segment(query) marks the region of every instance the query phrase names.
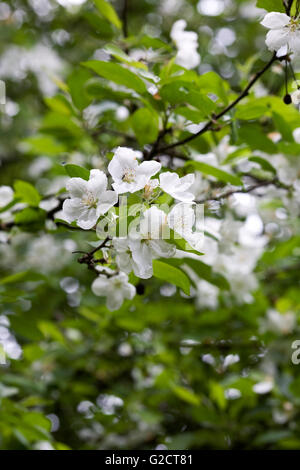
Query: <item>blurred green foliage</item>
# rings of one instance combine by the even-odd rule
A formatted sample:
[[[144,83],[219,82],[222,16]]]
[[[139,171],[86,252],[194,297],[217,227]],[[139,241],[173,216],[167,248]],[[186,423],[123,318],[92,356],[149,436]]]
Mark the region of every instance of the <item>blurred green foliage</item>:
[[[291,362],[292,344],[300,336],[299,245],[299,204],[286,183],[279,178],[279,167],[274,155],[284,155],[296,177],[300,145],[293,137],[293,131],[300,126],[299,110],[284,104],[284,70],[278,62],[263,76],[260,83],[263,93],[258,88],[235,108],[218,132],[208,133],[190,142],[171,157],[182,159],[178,172],[198,171],[210,185],[206,192],[213,198],[216,190],[226,191],[226,184],[237,186],[250,174],[259,181],[272,181],[277,177],[280,184],[273,193],[256,197],[263,217],[276,226],[254,270],[259,283],[251,291],[251,297],[238,300],[225,273],[203,261],[181,260],[165,267],[162,261],[155,261],[155,278],[145,282],[131,276],[139,294],[116,312],[109,312],[101,300],[89,290],[95,275],[77,262],[76,250],[87,250],[97,241],[95,235],[53,223],[39,205],[41,198],[62,194],[67,175],[86,177],[89,169],[96,166],[105,168],[112,149],[120,144],[142,150],[157,139],[166,109],[177,124],[173,135],[165,134],[165,145],[191,135],[182,122],[202,123],[237,97],[252,75],[262,68],[271,55],[264,46],[264,33],[253,1],[215,1],[210,14],[205,0],[160,1],[127,0],[128,37],[124,38],[123,1],[88,0],[77,7],[65,7],[66,1],[13,0],[0,3],[0,78],[5,80],[7,89],[7,113],[1,115],[0,184],[14,186],[16,202],[27,205],[16,213],[8,245],[0,245],[0,320],[9,319],[11,332],[24,353],[0,366],[0,449],[31,449],[52,447],[56,449],[300,449],[300,386],[297,366]],[[198,70],[185,70],[174,63],[175,48],[168,35],[173,24],[178,18],[186,18],[189,30],[198,31],[201,62]],[[218,306],[205,305],[206,291],[200,293],[200,303],[186,294],[197,287],[180,268],[184,263],[210,286],[218,289]],[[189,158],[192,151],[198,154],[217,153],[225,137],[234,148],[218,166]],[[228,215],[244,223],[247,214],[238,215],[226,200],[219,208],[206,206],[206,216],[221,221]],[[283,319],[292,312],[296,325],[279,328],[263,327],[269,310],[275,310]],[[258,7],[280,11],[283,3],[261,0]],[[160,78],[158,93],[151,94],[148,87],[157,85],[156,76]],[[79,288],[61,283],[68,278],[79,283]],[[94,115],[85,113],[90,105],[100,107]],[[238,165],[241,160],[253,164],[244,169]],[[43,70],[48,59],[53,74]],[[28,52],[38,47],[34,56],[28,60]],[[266,390],[257,392],[256,384],[263,384]],[[174,291],[165,281],[178,285]],[[273,133],[280,133],[279,139],[271,139]],[[222,45],[222,37],[232,38]]]

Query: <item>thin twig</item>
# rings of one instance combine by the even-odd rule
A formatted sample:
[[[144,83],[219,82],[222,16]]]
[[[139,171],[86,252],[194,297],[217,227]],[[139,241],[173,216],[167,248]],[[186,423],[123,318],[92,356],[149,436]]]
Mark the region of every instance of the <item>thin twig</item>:
[[[122,15],[122,25],[124,39],[128,37],[128,0],[124,0]]]
[[[235,100],[233,101],[219,113],[216,115],[209,121],[206,124],[199,132],[193,134],[182,140],[158,149],[156,150],[159,152],[163,152],[170,149],[183,145],[193,140],[211,129],[212,126],[215,125],[216,121],[222,117],[226,114],[238,104],[243,98],[247,96],[249,91],[252,87],[257,81],[271,66],[277,59],[276,52],[275,52],[272,57],[269,61],[260,71],[255,74],[248,84]]]
[[[107,243],[110,239],[108,236],[101,244],[89,252],[85,253],[86,252],[80,252],[76,251],[73,253],[84,253],[83,256],[78,259],[79,264],[87,264],[88,268],[92,270],[95,270],[95,264],[100,261],[105,261],[103,260],[95,260],[94,258],[94,254],[98,251],[105,247]]]
[[[220,201],[229,197],[232,195],[242,193],[249,193],[259,188],[271,185],[282,187],[281,183],[276,179],[278,178],[273,178],[275,179],[269,180],[259,181],[259,182],[246,188],[234,189],[222,194],[215,196],[209,197],[199,201],[196,202],[202,204],[203,204],[207,202],[214,201]],[[289,188],[285,188],[283,189],[287,189]]]
[[[287,15],[290,16],[291,10],[293,4],[293,0],[286,0],[288,1],[284,2],[284,4],[286,12]]]

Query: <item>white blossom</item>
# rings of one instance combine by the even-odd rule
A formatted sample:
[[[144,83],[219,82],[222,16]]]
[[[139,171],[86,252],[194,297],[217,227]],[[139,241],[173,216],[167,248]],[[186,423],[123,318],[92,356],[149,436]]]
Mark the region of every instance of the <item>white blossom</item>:
[[[192,230],[196,225],[196,220],[195,211],[190,203],[180,203],[175,205],[169,213],[167,218],[168,222],[170,228],[184,239],[194,248],[200,250],[203,244],[203,238],[199,232]]]
[[[264,321],[264,326],[263,330],[272,331],[276,333],[283,334],[290,334],[295,328],[297,323],[295,314],[292,312],[288,312],[283,314],[273,309],[267,310],[267,318],[265,323]]]
[[[152,259],[164,257],[167,258],[174,256],[177,248],[163,239],[164,236],[168,236],[169,231],[167,221],[167,215],[155,206],[153,206],[145,211],[137,227],[131,228],[128,239],[114,239],[114,246],[117,251],[116,261],[119,267],[127,273],[132,270],[136,276],[146,280],[153,275]]]
[[[274,385],[272,380],[266,380],[255,384],[252,389],[253,389],[254,392],[258,394],[266,394],[270,392],[273,389]]]
[[[298,89],[291,94],[292,102],[295,106],[299,106],[300,104],[300,89]]]
[[[155,175],[161,168],[161,164],[155,161],[143,162],[140,165],[137,160],[138,156],[138,152],[126,147],[118,147],[111,161],[108,166],[108,170],[114,180],[113,187],[117,193],[121,194],[122,193],[128,192],[132,193],[142,189],[149,183],[151,177]]]
[[[173,25],[170,35],[176,46],[178,51],[176,57],[176,63],[188,69],[191,69],[199,65],[201,57],[197,51],[198,47],[198,37],[196,33],[191,31],[185,31],[187,24],[185,20],[181,19],[181,20],[176,21]]]
[[[160,175],[160,186],[162,190],[173,197],[173,198],[182,202],[192,202],[194,199],[194,194],[187,191],[193,184],[195,178],[194,174],[189,174],[181,178],[180,178],[178,174],[174,172],[165,172]]]
[[[92,285],[92,290],[95,295],[100,296],[104,296],[107,298],[106,303],[107,308],[111,311],[119,309],[123,303],[124,299],[132,300],[136,293],[136,289],[133,285],[128,282],[128,276],[124,272],[120,272],[120,273],[114,276],[110,277],[100,274],[94,281]]]
[[[118,197],[116,192],[112,191],[107,191],[107,177],[101,170],[90,170],[90,177],[88,181],[78,177],[72,178],[67,182],[66,189],[69,191],[71,198],[65,200],[63,206],[63,218],[69,223],[77,220],[77,225],[83,229],[91,229],[97,222],[98,218],[109,210],[117,201]]]
[[[277,51],[277,56],[283,56],[290,53],[300,54],[300,18],[292,18],[283,13],[275,12],[269,12],[264,18],[261,24],[271,30],[267,33],[266,40],[266,44],[270,51]]]
[[[0,186],[0,208],[6,207],[12,201],[14,197],[14,193],[11,187],[7,186]]]
[[[1,78],[9,78],[15,81],[24,80],[30,71],[36,75],[39,87],[45,95],[53,95],[57,89],[55,78],[62,75],[65,65],[64,63],[54,49],[42,44],[38,44],[30,49],[14,45],[5,49],[5,51],[0,59],[0,74]]]
[[[294,139],[296,143],[300,144],[300,127],[299,127],[295,129],[294,128],[293,135]]]

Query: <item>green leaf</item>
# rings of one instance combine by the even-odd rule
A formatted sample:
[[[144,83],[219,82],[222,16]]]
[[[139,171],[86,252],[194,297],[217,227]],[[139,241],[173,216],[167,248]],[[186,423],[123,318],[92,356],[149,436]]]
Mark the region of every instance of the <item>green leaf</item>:
[[[254,157],[250,157],[248,160],[256,163],[260,165],[263,170],[271,172],[274,174],[276,174],[276,169],[265,159],[261,157],[253,156]]]
[[[200,252],[195,250],[191,245],[176,232],[170,229],[170,239],[165,240],[165,241],[174,245],[176,245],[177,249],[184,251],[187,251],[198,255],[202,255],[204,254]]]
[[[265,105],[259,104],[255,101],[242,105],[238,106],[236,110],[235,117],[242,120],[249,120],[258,119],[269,111],[269,108]]]
[[[203,113],[198,110],[192,109],[188,107],[179,107],[175,109],[174,113],[180,115],[184,117],[188,120],[192,122],[197,124],[204,121],[206,117]]]
[[[151,112],[148,108],[140,108],[132,115],[131,120],[133,130],[140,145],[143,146],[148,143],[154,142],[157,138],[159,130],[159,121],[158,116],[155,112]]]
[[[51,421],[40,413],[32,411],[30,412],[26,412],[23,417],[24,422],[39,429],[44,429],[49,432],[50,432],[51,428]]]
[[[237,186],[242,186],[243,184],[242,180],[237,176],[235,175],[230,174],[220,169],[210,165],[203,162],[191,161],[187,162],[185,166],[188,167],[192,167],[196,170],[202,173],[215,177],[217,180]]]
[[[201,118],[205,118],[209,117],[211,113],[216,109],[216,105],[206,94],[202,93],[195,89],[195,85],[193,83],[187,82],[180,80],[165,85],[161,88],[160,93],[161,97],[165,100],[169,102],[174,105],[186,103],[198,109],[198,116],[201,116]],[[177,108],[176,112],[180,114]],[[189,116],[188,119],[193,120]]]
[[[38,327],[45,337],[50,338],[60,343],[61,344],[65,345],[65,339],[58,327],[53,323],[49,321],[41,321],[38,323]]]
[[[71,95],[74,104],[80,111],[87,107],[91,103],[92,99],[88,94],[85,87],[86,83],[90,79],[92,74],[87,70],[81,68],[79,69],[75,69],[68,79],[68,83],[69,91]]]
[[[115,26],[119,29],[121,29],[122,25],[122,23],[114,9],[110,3],[104,0],[94,0],[95,5],[100,13],[109,21]]]
[[[246,124],[241,127],[238,132],[241,143],[247,143],[252,150],[261,150],[264,152],[272,154],[276,153],[277,151],[276,145],[272,142],[262,130],[260,126],[253,123],[251,124]]]
[[[67,173],[70,177],[78,177],[87,180],[89,180],[90,175],[90,171],[84,168],[77,165],[72,164],[68,164],[64,166],[64,167]]]
[[[17,283],[22,282],[34,282],[38,281],[45,280],[45,277],[41,274],[30,271],[23,271],[25,272],[20,272],[6,277],[0,280],[0,285],[4,285]]]
[[[99,15],[94,11],[85,11],[83,14],[83,18],[85,18],[96,34],[102,40],[111,40],[114,38],[115,34],[115,29],[113,25],[108,21],[104,18]]]
[[[153,275],[159,279],[175,285],[181,288],[186,295],[190,295],[190,281],[188,277],[182,270],[167,263],[157,260],[153,260]]]
[[[200,398],[192,391],[184,387],[176,385],[172,385],[172,391],[181,399],[186,402],[192,405],[198,406],[200,403]]]
[[[228,103],[228,94],[229,86],[227,82],[220,77],[217,73],[211,71],[201,75],[198,79],[198,86],[201,93],[208,93],[208,92],[216,94],[222,101],[226,106]]]
[[[16,214],[14,219],[16,224],[19,225],[23,225],[34,224],[39,225],[43,223],[45,219],[45,213],[46,212],[41,209],[39,209],[27,208],[17,213]]]
[[[118,64],[110,62],[99,61],[93,60],[93,61],[84,62],[82,65],[92,70],[105,79],[110,80],[129,89],[136,91],[139,94],[143,94],[147,92],[146,86],[141,78],[131,71]]]
[[[41,199],[41,198],[38,192],[34,187],[34,186],[27,182],[19,180],[17,180],[14,184],[15,193],[16,197],[20,199],[21,201],[26,203],[32,206],[38,206]]]
[[[292,130],[293,130],[290,125],[285,119],[282,115],[274,111],[272,114],[273,116],[273,120],[277,130],[279,131],[283,138],[285,140],[289,142],[294,142],[294,140]]]
[[[264,10],[271,11],[276,11],[285,13],[285,9],[283,4],[283,0],[257,0],[256,6],[259,8],[266,9]]]
[[[30,137],[22,141],[20,147],[22,151],[30,153],[36,155],[44,154],[45,155],[55,156],[60,154],[66,151],[66,147],[62,144],[56,141],[52,136],[42,135],[35,135],[37,136]]]
[[[213,271],[212,267],[201,261],[197,259],[187,258],[183,258],[179,259],[173,259],[168,261],[177,266],[186,264],[201,278],[214,285],[224,290],[230,290],[230,285],[225,277],[221,274]]]
[[[73,110],[71,105],[70,103],[65,96],[61,95],[57,95],[53,97],[48,97],[44,99],[46,104],[51,110],[64,115],[69,116],[73,114]]]
[[[133,66],[137,68],[141,68],[147,70],[147,66],[144,63],[137,61],[134,60],[124,52],[124,51],[114,44],[108,44],[104,47],[104,51],[116,58],[120,61],[128,64]]]

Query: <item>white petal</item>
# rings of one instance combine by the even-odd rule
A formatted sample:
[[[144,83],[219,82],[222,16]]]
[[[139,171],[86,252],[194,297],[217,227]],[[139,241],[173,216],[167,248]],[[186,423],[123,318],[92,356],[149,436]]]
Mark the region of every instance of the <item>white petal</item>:
[[[101,197],[101,194],[106,190],[107,186],[107,176],[102,171],[98,170],[91,170],[90,174],[91,174],[90,178],[87,184],[87,190],[92,193],[95,197],[96,198]]]
[[[152,208],[146,210],[143,214],[143,217],[140,223],[140,233],[142,238],[149,238],[149,234],[153,239],[161,238],[163,235],[163,230],[165,226],[166,228],[167,222],[167,218],[166,214],[155,206],[150,207]]]
[[[117,194],[123,194],[127,192],[132,192],[130,193],[137,191],[138,185],[134,184],[136,183],[118,182],[116,182],[112,184],[112,186],[114,190]],[[140,189],[143,187],[139,188]]]
[[[144,162],[140,164],[137,170],[137,174],[140,175],[144,175],[148,177],[149,179],[157,173],[161,168],[161,164],[158,162],[154,161],[150,161],[148,162]]]
[[[7,186],[0,186],[0,208],[7,206],[13,199],[14,195],[14,193],[11,187]]]
[[[66,199],[63,204],[63,219],[70,223],[77,219],[81,214],[82,212],[81,204],[81,200],[77,198],[73,199]]]
[[[170,34],[170,37],[175,41],[177,40],[179,33],[180,35],[187,25],[186,21],[183,19],[181,19],[177,21],[173,24]]]
[[[163,190],[174,198],[184,202],[190,202],[194,200],[194,194],[185,191],[194,183],[194,178],[195,178],[194,174],[189,174],[181,178],[180,179],[177,173],[166,172],[160,175],[160,185]]]
[[[278,29],[282,28],[287,25],[290,21],[290,17],[283,13],[275,12],[271,12],[267,14],[261,22],[262,25],[270,29]]]
[[[83,211],[77,220],[77,225],[81,228],[85,230],[89,230],[95,226],[97,222],[99,217],[98,216],[95,208],[91,208]]]
[[[154,255],[157,257],[169,258],[174,256],[176,252],[176,249],[175,245],[170,244],[163,240],[151,240],[150,243],[151,249]]]
[[[281,57],[287,55],[288,51],[288,45],[286,44],[283,46],[279,48],[281,49],[278,49],[277,53],[277,57]]]
[[[121,252],[123,253],[118,253],[116,256],[116,262],[118,266],[121,270],[127,274],[128,274],[132,271],[131,258],[130,254],[125,252]]]
[[[273,51],[278,50],[283,46],[287,44],[289,39],[289,35],[288,31],[282,30],[271,30],[267,33],[266,40],[266,44],[269,49],[269,50]]]
[[[116,204],[118,200],[118,196],[116,192],[114,191],[105,191],[105,192],[101,194],[99,202],[97,205],[97,216],[102,215],[105,213],[112,207]]]
[[[86,191],[87,186],[88,182],[81,178],[75,177],[73,178],[72,178],[67,182],[66,187],[67,190],[70,194],[72,198],[81,198],[82,196]]]
[[[172,191],[172,187],[174,189],[176,188],[174,186],[178,184],[179,180],[179,176],[177,173],[165,172],[160,175],[160,185],[162,189],[166,192],[171,189]]]
[[[195,175],[192,173],[185,175],[184,177],[180,178],[180,190],[185,191],[193,185],[195,180]]]
[[[124,297],[125,298],[129,300],[133,299],[136,293],[136,287],[129,283],[125,283],[122,288],[122,292]]]
[[[290,49],[293,52],[298,55],[300,54],[300,33],[299,31],[290,35],[289,43]]]
[[[124,298],[122,290],[121,289],[113,292],[110,292],[107,296],[106,305],[109,310],[112,311],[118,310],[122,305],[124,300]]]
[[[138,165],[136,152],[131,149],[124,147],[118,147],[115,153],[113,158],[108,166],[108,170],[111,175],[115,181],[120,180],[121,182],[124,172],[124,168],[137,168]]]
[[[141,278],[146,279],[150,278],[153,274],[152,261],[152,256],[150,247],[146,243],[138,241],[130,241],[130,245],[132,252],[133,263],[133,268],[135,275]]]
[[[110,281],[106,276],[102,275],[101,275],[97,277],[92,284],[91,288],[94,294],[98,296],[106,296],[110,290]]]

